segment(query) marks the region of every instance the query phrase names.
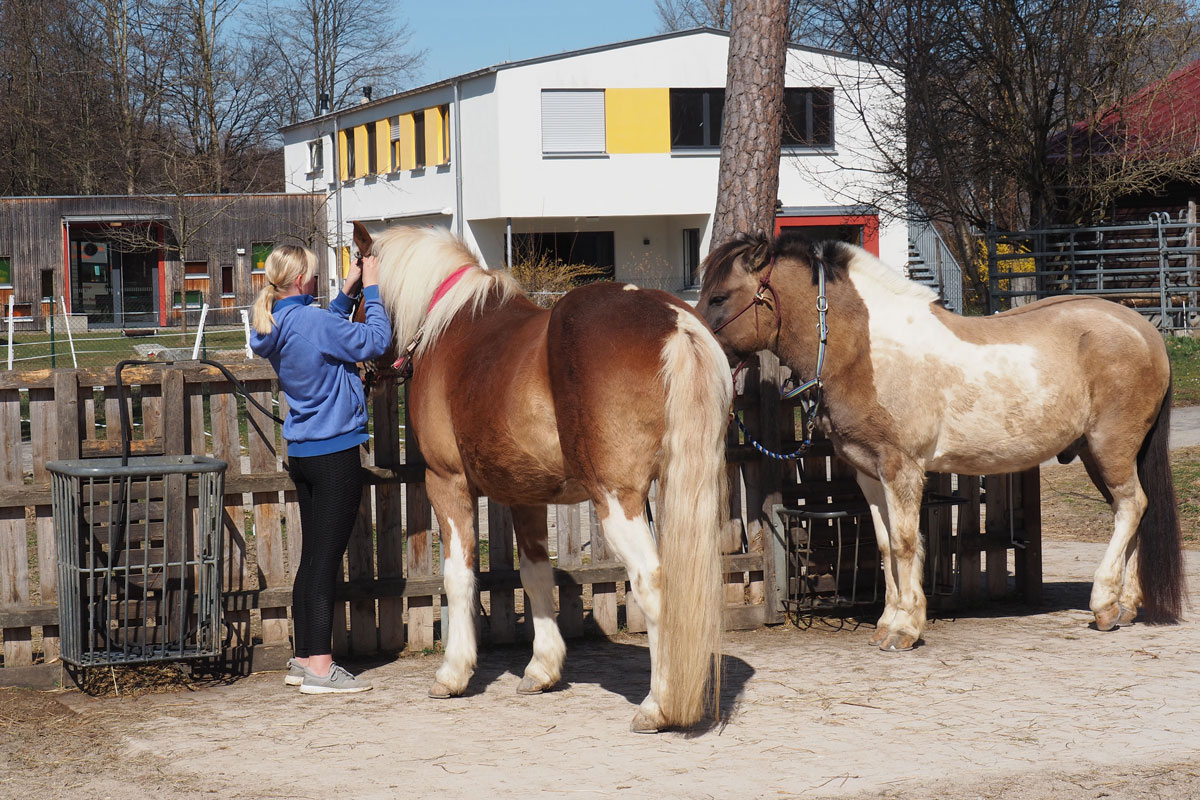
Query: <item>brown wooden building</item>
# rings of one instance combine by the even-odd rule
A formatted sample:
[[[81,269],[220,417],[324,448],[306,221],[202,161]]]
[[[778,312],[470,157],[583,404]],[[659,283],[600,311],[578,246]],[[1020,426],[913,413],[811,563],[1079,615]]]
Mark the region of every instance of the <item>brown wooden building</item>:
[[[182,309],[198,309],[206,302],[210,308],[209,320],[215,323],[236,323],[239,309],[250,305],[264,281],[262,265],[273,244],[289,242],[312,246],[321,260],[319,287],[327,287],[325,194],[277,194],[243,195],[14,197],[0,199],[0,315],[7,315],[11,296],[15,315],[40,327],[53,306],[56,315],[66,310],[78,322],[86,315],[88,328],[124,328],[171,327],[181,324]]]

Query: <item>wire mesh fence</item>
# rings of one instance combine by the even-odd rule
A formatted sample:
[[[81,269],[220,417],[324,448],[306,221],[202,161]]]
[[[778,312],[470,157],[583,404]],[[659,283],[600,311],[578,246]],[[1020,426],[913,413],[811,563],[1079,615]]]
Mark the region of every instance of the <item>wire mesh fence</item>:
[[[253,357],[249,348],[250,326],[250,306],[212,308],[202,305],[182,311],[179,316],[180,324],[172,326],[93,326],[86,315],[62,313],[63,304],[55,303],[49,315],[38,318],[14,316],[11,301],[0,316],[0,370],[19,371],[68,367],[81,368],[98,368],[112,366],[124,359],[171,361],[199,358],[214,358],[227,363],[235,363]]]

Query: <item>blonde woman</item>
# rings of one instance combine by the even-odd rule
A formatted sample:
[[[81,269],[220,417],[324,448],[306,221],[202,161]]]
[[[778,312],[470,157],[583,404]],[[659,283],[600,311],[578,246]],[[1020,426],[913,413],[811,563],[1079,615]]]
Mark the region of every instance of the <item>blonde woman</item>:
[[[367,438],[367,414],[363,387],[354,363],[375,359],[386,351],[392,335],[390,323],[379,299],[377,261],[368,255],[352,267],[340,292],[326,311],[314,302],[317,262],[314,252],[299,246],[279,245],[270,253],[265,265],[267,284],[254,302],[251,350],[271,361],[290,409],[282,431],[287,444],[288,470],[296,486],[301,515],[302,553],[293,588],[294,652],[285,682],[306,694],[351,693],[369,690],[371,684],[351,674],[331,660],[333,592],[357,513],[363,486],[359,448]],[[353,323],[348,318],[361,282],[366,323]]]

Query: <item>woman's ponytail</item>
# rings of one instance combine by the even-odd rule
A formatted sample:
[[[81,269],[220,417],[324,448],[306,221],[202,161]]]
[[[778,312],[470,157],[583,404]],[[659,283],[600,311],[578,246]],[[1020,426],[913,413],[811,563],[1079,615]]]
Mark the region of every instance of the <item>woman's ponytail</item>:
[[[275,322],[272,312],[277,293],[273,284],[268,282],[259,292],[252,306],[252,324],[256,332],[262,335],[270,334]]]
[[[307,248],[295,245],[276,245],[268,256],[264,265],[266,284],[256,297],[252,307],[252,324],[256,332],[262,335],[270,334],[275,322],[272,311],[275,302],[283,289],[296,283],[297,279],[308,280],[316,274],[318,263],[315,253]]]

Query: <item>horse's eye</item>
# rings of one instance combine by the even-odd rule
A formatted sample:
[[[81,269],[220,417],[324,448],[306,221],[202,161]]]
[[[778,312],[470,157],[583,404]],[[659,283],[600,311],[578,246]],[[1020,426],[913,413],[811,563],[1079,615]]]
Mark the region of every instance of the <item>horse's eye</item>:
[[[722,295],[717,295],[710,298],[709,302],[710,306],[718,306],[723,304],[727,299],[727,297]]]

